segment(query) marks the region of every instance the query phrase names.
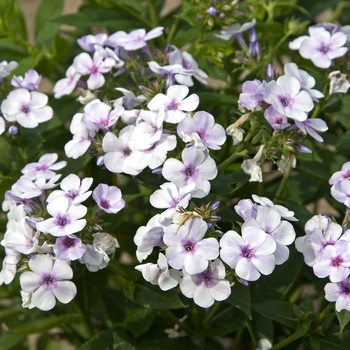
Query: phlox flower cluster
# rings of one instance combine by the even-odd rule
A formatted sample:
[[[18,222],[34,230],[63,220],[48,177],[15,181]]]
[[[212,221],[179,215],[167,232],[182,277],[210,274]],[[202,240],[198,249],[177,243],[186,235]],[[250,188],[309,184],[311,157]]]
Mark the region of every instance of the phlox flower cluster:
[[[0,108],[1,113],[0,120],[0,135],[4,132],[7,126],[9,134],[16,134],[18,131],[17,125],[30,129],[35,128],[41,123],[48,121],[53,117],[53,111],[51,107],[47,106],[48,96],[43,93],[36,91],[38,89],[41,79],[41,77],[35,70],[31,69],[23,77],[19,76],[13,76],[10,82],[10,84],[17,89],[10,92],[2,102]],[[8,73],[8,74],[1,74],[0,79],[4,79],[9,73],[13,69],[18,65],[16,62],[11,62],[2,68]]]
[[[242,165],[242,169],[251,176],[250,181],[262,181],[262,176],[259,161],[263,154],[273,153],[273,160],[279,164],[279,169],[283,171],[285,168],[284,161],[286,152],[291,153],[292,157],[297,151],[306,152],[312,152],[300,143],[303,137],[308,134],[319,142],[323,142],[323,138],[317,133],[328,130],[328,126],[322,119],[316,118],[308,118],[308,114],[314,107],[314,102],[318,102],[318,99],[325,97],[322,93],[314,88],[316,82],[314,78],[305,71],[298,68],[298,66],[293,62],[285,64],[284,69],[285,74],[274,80],[274,73],[270,65],[267,71],[270,81],[264,81],[257,80],[244,82],[242,86],[242,92],[239,97],[239,107],[247,112],[233,124],[227,128],[227,134],[233,136],[233,143],[237,144],[243,140],[243,136],[244,130],[239,127],[250,117],[259,118],[260,112],[263,112],[266,128],[272,130],[273,134],[272,138],[278,138],[279,155],[276,154],[276,146],[270,153],[270,149],[263,144],[253,159],[245,160]],[[269,142],[273,145],[273,139]]]
[[[313,217],[306,223],[305,228],[306,235],[297,238],[295,242],[297,250],[303,253],[305,262],[308,266],[312,267],[315,275],[320,278],[328,277],[330,281],[325,287],[325,298],[329,301],[335,301],[337,311],[346,310],[350,311],[350,237],[348,231],[348,223],[349,207],[347,191],[349,172],[349,161],[343,165],[341,170],[333,174],[328,182],[332,185],[331,192],[332,196],[338,201],[345,204],[348,208],[346,212],[346,217],[342,226],[334,222],[327,216],[321,215],[317,215]]]
[[[36,307],[44,311],[52,309],[56,303],[56,299],[63,303],[68,303],[74,298],[77,292],[75,285],[70,281],[73,277],[72,262],[85,264],[89,271],[97,271],[107,266],[110,259],[108,255],[112,254],[119,245],[117,240],[108,233],[103,232],[101,225],[103,221],[100,217],[102,213],[117,213],[126,205],[121,196],[121,192],[117,187],[99,184],[92,193],[90,189],[93,181],[92,177],[81,179],[75,174],[68,175],[58,184],[61,175],[54,172],[67,166],[65,161],[56,162],[58,157],[56,153],[42,155],[38,162],[27,164],[22,170],[22,175],[6,194],[2,207],[7,212],[8,222],[6,231],[1,244],[5,249],[5,256],[0,274],[0,284],[9,284],[15,278],[16,272],[20,273],[20,283],[22,290],[23,307],[31,308]],[[87,213],[87,208],[83,203],[92,195],[99,209],[95,212]]]
[[[175,209],[180,202],[187,208],[190,197],[191,187],[187,187],[181,192],[172,184],[172,183],[162,185],[162,189],[155,192],[150,199],[152,205],[159,208],[168,208],[162,213],[151,218],[146,226],[140,227],[133,240],[137,246],[137,257],[140,262],[148,258],[155,248],[160,249],[157,263],[146,263],[136,266],[146,281],[159,286],[163,290],[168,290],[178,285],[183,295],[194,300],[197,305],[205,308],[210,307],[215,301],[222,301],[229,297],[231,292],[230,285],[237,280],[245,284],[249,281],[256,281],[262,274],[266,275],[271,274],[275,267],[285,262],[290,255],[287,246],[294,242],[295,236],[295,231],[290,221],[296,221],[294,213],[282,206],[273,204],[268,198],[253,196],[255,203],[248,199],[239,201],[234,210],[244,219],[241,235],[234,231],[229,231],[224,234],[217,230],[218,235],[210,234],[221,218],[215,215],[220,203],[205,205],[192,211],[186,211],[182,206]]]

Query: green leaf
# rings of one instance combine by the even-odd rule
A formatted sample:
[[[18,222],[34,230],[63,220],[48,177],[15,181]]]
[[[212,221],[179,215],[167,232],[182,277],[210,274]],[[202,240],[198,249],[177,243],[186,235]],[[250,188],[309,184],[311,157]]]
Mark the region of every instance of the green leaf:
[[[1,11],[7,33],[10,38],[18,38],[22,40],[26,40],[27,36],[26,29],[22,12],[21,8],[16,0],[1,0],[0,5],[0,11]]]
[[[23,59],[18,62],[19,63],[18,67],[14,70],[12,72],[13,75],[21,75],[23,76],[29,69],[33,69],[38,65],[41,60],[43,56],[43,51],[39,51],[35,56],[30,56]]]
[[[287,326],[293,329],[297,329],[296,319],[293,308],[293,305],[287,302],[283,301],[275,300],[270,300],[272,301],[267,301],[259,303],[253,303],[252,308],[257,312],[264,316]]]
[[[133,301],[138,304],[143,306],[147,308],[158,309],[174,309],[183,308],[184,306],[179,297],[177,293],[173,291],[164,291],[160,290],[158,286],[153,286],[150,284],[146,286],[132,282],[128,281],[124,284],[123,288],[125,296]]]
[[[24,323],[19,326],[10,329],[9,332],[15,334],[22,334],[41,333],[49,330],[55,327],[59,327],[70,323],[74,323],[82,321],[82,317],[74,314],[66,314],[68,315],[53,316],[32,321]]]
[[[113,346],[113,350],[137,350],[137,348],[135,347],[130,343],[126,341],[122,338],[116,333],[113,333],[113,339],[114,343]]]
[[[36,16],[36,24],[35,28],[36,38],[36,43],[44,44],[48,47],[51,42],[58,31],[60,26],[58,23],[53,23],[51,20],[61,14],[63,9],[64,4],[64,0],[54,0],[56,1],[48,0],[42,0]]]
[[[113,332],[117,329],[115,328],[111,328],[104,331],[100,332],[95,335],[76,350],[97,350],[95,349],[112,350],[113,348]]]
[[[0,349],[3,350],[8,350],[12,349],[27,338],[23,335],[18,335],[6,333],[2,333],[0,336]]]
[[[339,312],[337,311],[335,311],[337,317],[340,325],[340,333],[342,333],[347,324],[350,322],[350,312],[346,310],[343,310]]]
[[[236,282],[231,289],[231,294],[227,300],[226,301],[230,304],[241,309],[251,320],[252,316],[251,305],[251,301],[250,290],[248,286],[244,286],[244,285],[238,282]]]
[[[127,327],[132,333],[135,338],[147,332],[152,325],[153,321],[156,316],[156,312],[153,310],[148,308],[138,307],[139,308],[132,309],[127,315],[124,321]]]
[[[310,345],[313,350],[320,350],[321,348],[321,344],[320,337],[314,334],[311,334],[310,337]]]

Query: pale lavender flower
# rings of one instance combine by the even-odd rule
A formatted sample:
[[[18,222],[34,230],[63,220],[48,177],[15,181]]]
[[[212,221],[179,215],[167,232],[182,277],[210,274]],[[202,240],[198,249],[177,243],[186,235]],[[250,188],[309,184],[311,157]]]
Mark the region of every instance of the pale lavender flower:
[[[238,23],[236,23],[232,25],[225,30],[220,32],[222,33],[220,34],[214,34],[218,37],[225,40],[230,40],[234,35],[240,43],[240,44],[244,46],[242,43],[242,33],[254,27],[256,23],[256,19],[254,17],[251,22],[243,23],[245,24],[241,25]]]
[[[173,51],[169,55],[169,61],[170,65],[181,65],[184,69],[184,71],[177,72],[174,77],[176,81],[180,84],[188,86],[193,86],[192,75],[196,79],[203,84],[207,84],[205,79],[209,77],[203,70],[199,68],[198,63],[194,60],[193,56],[186,51],[182,52],[176,47],[172,46]]]
[[[91,34],[83,36],[77,40],[78,45],[84,50],[90,52],[94,52],[95,50],[95,45],[99,45],[101,46],[105,45],[107,38],[107,34],[103,33],[100,33],[95,35],[91,35]]]
[[[166,160],[163,166],[162,175],[163,173],[164,178],[174,183],[179,188],[194,183],[196,187],[192,194],[193,198],[203,198],[210,192],[210,184],[208,180],[211,180],[215,178],[217,174],[217,168],[214,160],[202,151],[196,149],[193,147],[184,149],[182,153],[182,162],[176,159],[171,158]]]
[[[338,171],[333,174],[329,180],[329,184],[333,185],[337,182],[343,180],[349,179],[350,177],[350,162],[345,162],[347,163],[344,163],[341,169],[341,171]]]
[[[327,283],[324,289],[325,291],[325,299],[331,302],[336,302],[336,309],[339,313],[341,310],[345,310],[350,311],[350,277],[349,277],[338,283]]]
[[[227,299],[231,293],[230,283],[225,278],[226,273],[224,264],[222,263],[220,259],[215,259],[215,261],[210,263],[207,269],[198,274],[188,274],[184,268],[183,271],[183,277],[180,282],[180,290],[187,298],[192,298],[196,304],[204,308],[207,308],[213,305],[214,301],[221,301]]]
[[[26,128],[35,128],[41,123],[50,120],[53,115],[53,111],[51,107],[47,106],[48,98],[46,94],[34,91],[30,92],[26,89],[20,88],[10,92],[6,99],[1,103],[1,110],[5,119],[12,122],[17,121],[22,126]]]
[[[134,268],[142,273],[144,279],[154,285],[159,285],[160,289],[164,291],[169,290],[177,286],[180,280],[181,276],[180,272],[176,270],[172,269],[169,270],[167,260],[165,256],[160,252],[158,257],[157,264],[147,263],[142,265],[138,265]]]
[[[335,183],[331,188],[331,194],[338,202],[343,203],[348,207],[350,208],[350,181],[347,179],[343,180],[340,180],[336,182]]]
[[[77,291],[75,285],[70,280],[73,275],[72,270],[66,261],[57,260],[53,261],[48,255],[36,255],[31,257],[28,264],[32,271],[22,273],[20,277],[20,282],[22,290],[29,293],[33,293],[31,298],[31,302],[33,305],[41,310],[46,311],[52,309],[56,303],[56,297],[61,303],[68,304],[75,296]]]
[[[110,214],[115,214],[125,207],[125,202],[122,198],[121,192],[119,188],[115,186],[109,186],[105,184],[100,183],[94,190],[92,196],[95,201],[98,205],[100,210]]]
[[[295,77],[300,82],[301,86],[301,90],[304,90],[310,94],[313,100],[313,101],[318,102],[318,99],[324,97],[324,94],[317,90],[313,89],[316,83],[316,80],[310,75],[305,71],[298,68],[298,66],[294,63],[290,62],[290,63],[285,64],[284,69],[285,74],[291,76]]]
[[[18,127],[14,125],[11,125],[8,129],[9,134],[12,135],[16,135],[18,132]],[[0,120],[0,135],[4,132],[1,130],[2,126],[1,123],[4,123],[4,119],[2,117]]]
[[[320,253],[317,261],[313,266],[314,273],[317,277],[322,278],[329,276],[331,282],[340,282],[350,275],[350,242],[343,240],[339,240],[333,245],[327,245]]]
[[[236,274],[241,278],[247,281],[254,281],[260,278],[261,274],[267,275],[271,274],[275,267],[275,257],[273,254],[276,249],[276,244],[270,235],[249,225],[250,219],[242,225],[242,237],[236,231],[229,231],[224,234],[220,241],[220,256],[222,260],[235,270]]]
[[[86,248],[84,255],[80,258],[79,262],[86,265],[87,269],[91,272],[96,272],[101,269],[105,268],[108,264],[110,260],[110,259],[102,247],[102,246],[97,245],[93,244],[93,245],[88,244],[87,243]]]
[[[245,220],[245,221],[251,218],[256,218],[256,213],[257,215],[258,208],[257,204],[255,204],[249,199],[243,199],[245,200],[240,200],[234,208],[237,214]]]
[[[225,130],[220,124],[215,123],[214,117],[210,114],[204,111],[194,113],[193,117],[187,117],[181,121],[178,125],[177,130],[179,137],[183,138],[184,135],[191,136],[194,134],[198,135],[202,143],[207,147],[214,150],[217,150],[221,148],[220,146],[224,143],[226,139],[226,135]]]
[[[276,131],[279,131],[284,129],[290,126],[291,125],[288,121],[286,116],[280,113],[272,106],[269,106],[264,112],[264,116],[267,121],[272,128]]]
[[[240,107],[242,106],[248,109],[253,111],[258,107],[266,107],[267,105],[264,99],[264,94],[267,82],[263,80],[262,82],[256,79],[253,81],[247,81],[242,84],[242,92],[239,96],[238,103]]]
[[[267,84],[264,95],[265,101],[270,104],[280,113],[292,119],[303,121],[307,119],[307,112],[311,111],[314,105],[310,94],[305,91],[300,91],[301,87],[299,80],[291,76],[284,75],[278,78],[277,81],[272,81]]]
[[[319,142],[323,142],[323,138],[317,133],[317,131],[322,132],[324,132],[328,130],[328,126],[324,120],[317,118],[313,118],[315,119],[306,119],[305,121],[301,121],[295,120],[295,124],[304,134],[308,134],[312,137],[317,141]]]
[[[97,133],[100,129],[105,132],[109,131],[109,128],[115,124],[116,124],[120,116],[124,112],[124,108],[122,106],[118,106],[111,110],[111,107],[103,102],[97,99],[90,101],[84,108],[84,111],[82,121],[88,130],[91,130]]]
[[[123,47],[126,51],[133,51],[147,46],[146,41],[159,37],[163,34],[164,27],[157,27],[146,33],[146,29],[138,29],[134,30],[129,33],[121,32],[114,33],[119,35],[114,37],[114,45]],[[110,42],[110,37],[109,40]]]
[[[69,95],[75,88],[81,76],[72,65],[67,69],[66,74],[66,78],[61,79],[56,82],[53,88],[54,96],[57,99],[63,96],[64,95]]]
[[[11,71],[18,67],[18,63],[14,61],[6,62],[8,61],[2,61],[0,64],[0,83],[2,79],[10,74]]]
[[[115,88],[115,90],[122,92],[124,96],[121,99],[120,103],[122,103],[127,110],[131,110],[143,102],[147,100],[147,98],[146,97],[142,95],[136,96],[133,92],[123,88]],[[116,107],[115,103],[114,106],[115,107]]]
[[[23,88],[28,90],[31,91],[37,90],[39,86],[42,77],[33,69],[30,69],[27,73],[26,71],[24,78],[21,76],[13,76],[10,82],[12,86],[19,88]]]
[[[135,147],[133,142],[134,138],[133,134],[136,127],[130,125],[122,129],[119,134],[119,137],[115,136],[113,133],[109,132],[105,135],[103,139],[102,144],[103,149],[106,153],[104,157],[104,163],[107,169],[112,172],[117,173],[124,173],[132,175],[136,175],[140,173],[143,169],[140,165],[135,159],[140,152]]]
[[[86,220],[80,218],[84,217],[87,212],[87,208],[84,206],[79,204],[77,205],[70,205],[70,201],[66,197],[62,196],[47,204],[47,209],[48,213],[53,217],[48,219],[47,219],[36,224],[36,229],[44,233],[49,233],[57,237],[69,235],[80,231],[84,228],[86,224]]]
[[[115,60],[111,58],[105,58],[96,51],[95,52],[92,59],[88,53],[82,53],[75,57],[73,64],[73,66],[77,73],[84,75],[90,75],[87,81],[87,85],[89,89],[94,90],[104,85],[105,79],[102,73],[107,73],[113,68],[115,64]]]
[[[134,242],[137,246],[136,256],[139,262],[141,262],[147,258],[153,251],[154,247],[158,247],[162,248],[166,246],[163,241],[164,231],[167,225],[163,225],[159,220],[160,218],[160,214],[157,214],[151,218],[148,222],[146,226],[141,226],[137,231],[134,237]]]
[[[347,40],[346,34],[339,32],[334,33],[333,36],[329,31],[323,30],[302,41],[299,51],[301,56],[307,59],[311,59],[314,65],[321,68],[330,68],[333,59],[344,56],[347,52],[348,48],[344,46]]]
[[[62,196],[68,199],[70,203],[74,205],[79,204],[86,200],[91,194],[91,191],[88,191],[93,181],[93,178],[85,178],[82,180],[75,174],[70,174],[62,180],[60,186],[62,190],[56,190],[50,193],[49,197],[47,198],[47,202],[49,203]]]
[[[157,112],[160,110],[165,110],[165,121],[171,123],[178,123],[186,117],[186,115],[184,112],[194,111],[199,105],[199,99],[198,95],[194,94],[187,97],[189,90],[188,86],[180,85],[173,85],[168,88],[166,95],[159,93],[148,103],[147,107],[152,111]]]
[[[180,207],[185,208],[187,207],[192,196],[191,193],[195,186],[193,183],[188,186],[179,188],[174,184],[170,182],[171,183],[165,183],[159,186],[161,189],[154,192],[150,197],[150,202],[153,207],[157,208],[166,209],[159,217],[159,221],[163,223],[171,223],[171,219],[176,210]]]
[[[82,245],[81,239],[73,235],[68,235],[61,237],[57,238],[54,246],[53,250],[57,258],[61,260],[67,261],[71,261],[79,259],[85,254],[86,247],[83,243]]]
[[[32,180],[35,180],[40,177],[44,177],[46,179],[50,179],[57,174],[52,170],[57,170],[61,169],[66,166],[67,162],[65,161],[56,162],[59,156],[55,153],[48,153],[50,154],[45,154],[39,158],[38,162],[28,163],[21,171],[24,177],[28,178]]]
[[[217,12],[216,8],[212,6],[210,6],[207,10],[206,12],[211,16],[215,16]]]
[[[263,153],[263,151],[264,145],[261,145],[258,152],[257,153],[254,157],[253,159],[245,159],[241,165],[242,170],[247,174],[251,176],[250,177],[249,181],[252,182],[262,182],[262,172],[261,168],[259,164],[260,159]]]
[[[209,261],[217,258],[219,254],[219,244],[215,238],[203,238],[208,228],[207,223],[200,218],[192,218],[179,228],[178,225],[173,224],[166,229],[163,239],[168,248],[166,250],[166,256],[168,260],[168,264],[172,267],[179,270],[183,268],[190,274],[197,274],[203,272],[208,266]]]

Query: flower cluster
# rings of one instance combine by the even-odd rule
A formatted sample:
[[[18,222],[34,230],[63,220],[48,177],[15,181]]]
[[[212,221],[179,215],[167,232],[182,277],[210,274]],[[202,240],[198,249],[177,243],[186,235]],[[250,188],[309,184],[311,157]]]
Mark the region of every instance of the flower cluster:
[[[0,285],[10,283],[14,278],[17,272],[22,272],[20,276],[20,282],[22,290],[23,307],[36,307],[42,310],[52,309],[55,305],[55,298],[64,303],[70,302],[76,294],[76,288],[73,282],[69,281],[74,276],[70,265],[72,261],[78,261],[86,266],[89,271],[97,271],[107,266],[110,259],[108,255],[113,253],[119,245],[116,239],[107,233],[103,232],[100,216],[103,212],[116,213],[124,207],[125,203],[121,196],[121,191],[117,187],[99,184],[93,192],[93,197],[99,208],[95,213],[89,212],[82,203],[88,199],[92,193],[89,189],[93,183],[93,178],[85,178],[81,180],[76,174],[67,175],[58,185],[57,181],[62,176],[54,172],[66,166],[66,161],[57,162],[58,154],[44,154],[38,162],[27,164],[22,170],[22,177],[12,186],[11,190],[6,192],[3,210],[8,212],[8,223],[4,238],[1,243],[5,247],[6,256],[3,262],[3,268],[0,274]],[[53,189],[60,184],[60,190]]]
[[[193,211],[186,211],[180,207],[176,212],[174,206],[176,202],[188,205],[191,188],[187,188],[181,196],[170,183],[167,187],[163,185],[162,192],[158,191],[151,198],[151,204],[159,203],[158,207],[166,208],[171,202],[169,194],[173,191],[174,205],[170,208],[150,219],[147,225],[139,228],[134,239],[135,243],[138,247],[137,256],[140,262],[146,259],[152,252],[155,247],[165,250],[165,255],[160,252],[157,264],[147,263],[136,266],[137,270],[141,271],[144,278],[151,283],[157,285],[163,290],[167,290],[179,286],[182,293],[188,298],[192,298],[196,304],[202,307],[210,307],[215,300],[220,301],[226,299],[230,294],[230,283],[238,279],[244,282],[257,280],[261,274],[267,275],[272,273],[276,265],[283,264],[289,257],[288,245],[294,242],[295,234],[293,226],[286,220],[295,221],[294,213],[282,206],[273,204],[268,198],[253,196],[255,203],[248,199],[239,201],[235,208],[237,214],[241,216],[244,222],[241,228],[242,236],[234,231],[229,231],[224,234],[218,230],[216,237],[212,236],[211,229],[220,218],[215,214],[219,203],[198,208]],[[170,221],[170,212],[172,216]]]

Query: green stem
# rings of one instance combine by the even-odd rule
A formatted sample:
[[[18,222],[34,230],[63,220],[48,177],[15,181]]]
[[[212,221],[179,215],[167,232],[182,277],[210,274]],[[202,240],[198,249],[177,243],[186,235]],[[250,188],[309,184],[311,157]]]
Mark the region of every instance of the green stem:
[[[243,327],[239,328],[234,339],[233,350],[239,350],[240,348],[240,344],[245,328],[245,326],[241,326]]]
[[[194,335],[195,333],[193,329],[188,326],[183,322],[179,321],[179,320],[172,312],[167,309],[163,309],[164,314],[169,318],[182,329],[189,335]]]
[[[92,337],[95,333],[91,324],[87,319],[86,314],[84,314],[79,305],[75,299],[73,299],[73,306],[76,311],[82,318],[82,320],[88,334],[88,339]]]
[[[217,313],[218,309],[219,309],[221,304],[217,302],[216,302],[209,312],[207,316],[204,320],[203,322],[203,326],[204,328],[208,326]]]
[[[220,164],[219,163],[218,168],[217,166],[218,171],[222,171],[230,164],[237,159],[244,156],[248,154],[248,152],[247,150],[243,150],[243,151],[234,153],[228,158]]]
[[[346,5],[345,1],[342,1],[338,2],[337,6],[333,12],[333,13],[329,21],[330,23],[334,23],[339,17],[343,12]]]
[[[150,17],[151,21],[153,26],[156,27],[159,25],[158,18],[154,4],[154,0],[149,0],[148,2]]]
[[[314,328],[315,328],[321,324],[324,319],[328,314],[329,312],[333,310],[333,304],[328,304],[326,308],[320,313],[313,323],[314,323]]]
[[[201,28],[196,44],[196,46],[199,46],[201,43],[202,42],[205,30],[205,26],[203,25],[202,24]]]
[[[283,199],[282,196],[284,190],[286,186],[286,184],[289,178],[292,168],[292,162],[289,162],[287,166],[287,168],[283,176],[280,184],[274,199],[274,203],[279,202]]]
[[[171,26],[169,32],[167,39],[167,42],[170,43],[171,43],[175,34],[177,30],[177,28],[180,18],[178,17],[176,17]]]
[[[269,350],[276,350],[281,349],[287,345],[291,343],[298,338],[297,334],[295,333],[292,334],[275,345]]]

